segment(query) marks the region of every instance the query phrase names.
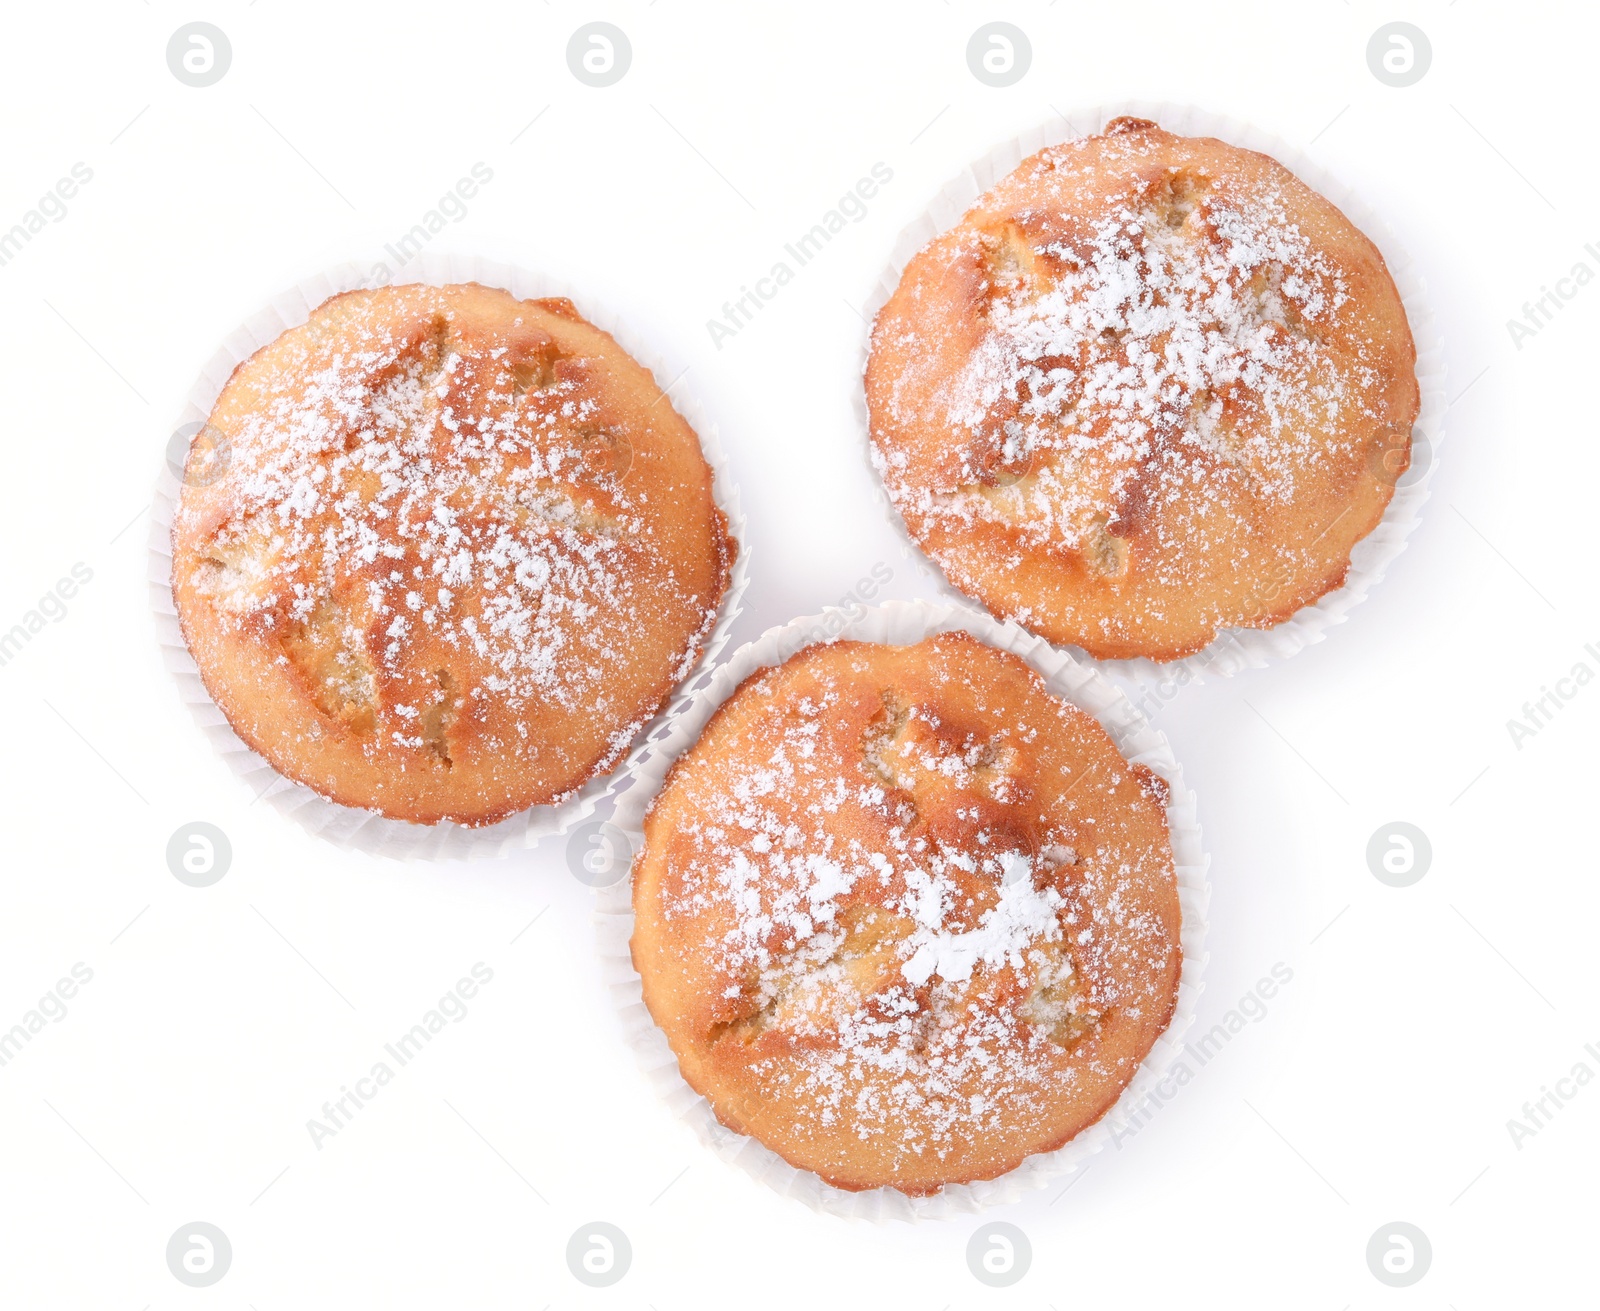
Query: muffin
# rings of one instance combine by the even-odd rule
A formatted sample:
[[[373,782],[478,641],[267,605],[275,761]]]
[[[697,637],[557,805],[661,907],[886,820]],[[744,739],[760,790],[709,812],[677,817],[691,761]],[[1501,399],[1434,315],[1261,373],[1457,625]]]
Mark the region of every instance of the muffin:
[[[683,1075],[723,1123],[843,1190],[892,1187],[912,1196],[998,1175],[1073,1138],[1110,1109],[1174,1014],[1181,964],[1180,911],[1162,778],[1124,759],[1096,719],[1053,696],[1025,661],[953,631],[905,647],[846,641],[814,645],[743,682],[672,768],[644,820],[644,842],[634,862],[632,955],[649,1012],[665,1034]]]
[[[1269,157],[1213,139],[1178,137],[1143,119],[1117,118],[1101,134],[1049,147],[1027,159],[911,260],[873,327],[865,380],[873,461],[907,529],[956,587],[1053,642],[1075,645],[1100,658],[1176,659],[1203,649],[1223,627],[1271,627],[1345,582],[1352,547],[1376,527],[1406,466],[1419,399],[1413,340],[1399,295],[1377,248],[1330,203]]]
[[[239,736],[283,774],[336,802],[416,823],[488,824],[531,806],[558,802],[613,766],[698,660],[727,588],[735,550],[698,439],[646,370],[563,299],[520,301],[503,290],[472,284],[358,290],[334,297],[234,370],[191,453],[173,528],[173,594],[183,633],[206,687]]]

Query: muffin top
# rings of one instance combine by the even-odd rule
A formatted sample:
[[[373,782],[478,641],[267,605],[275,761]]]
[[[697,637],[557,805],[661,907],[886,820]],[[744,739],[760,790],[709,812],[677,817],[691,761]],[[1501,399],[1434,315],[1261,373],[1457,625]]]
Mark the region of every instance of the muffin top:
[[[1270,627],[1344,582],[1351,548],[1377,524],[1406,465],[1419,399],[1412,338],[1398,293],[1378,251],[1334,206],[1269,157],[1208,138],[1180,138],[1143,119],[1119,118],[1095,135],[1034,154],[912,259],[874,326],[866,380],[874,463],[909,531],[960,589],[1053,641],[1078,645],[1098,657],[1180,658],[1204,648],[1222,627]]]
[[[1106,1113],[1172,1017],[1181,965],[1179,902],[1165,811],[1167,784],[1147,768],[1127,762],[1095,719],[1053,696],[1024,661],[956,631],[901,648],[848,641],[813,646],[747,680],[712,718],[698,742],[676,762],[645,820],[645,843],[634,864],[634,957],[649,1010],[668,1038],[684,1076],[728,1127],[754,1136],[788,1161],[848,1190],[888,1185],[913,1195],[1009,1171],[1030,1154],[1058,1147]]]
[[[173,531],[173,592],[184,634],[207,687],[240,736],[287,776],[342,803],[417,822],[489,823],[532,805],[558,801],[617,761],[697,660],[726,590],[734,550],[697,437],[642,367],[563,299],[520,301],[501,290],[470,284],[444,287],[411,285],[337,295],[236,369],[191,451]]]

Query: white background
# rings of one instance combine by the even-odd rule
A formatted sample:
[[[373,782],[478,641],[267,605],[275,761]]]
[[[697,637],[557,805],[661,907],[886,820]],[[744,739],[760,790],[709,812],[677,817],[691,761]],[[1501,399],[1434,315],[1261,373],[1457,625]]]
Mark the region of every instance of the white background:
[[[0,630],[16,622],[78,561],[94,578],[0,673],[9,845],[0,894],[0,1029],[9,1028],[77,961],[95,977],[0,1073],[0,1304],[9,1307],[425,1307],[1018,1306],[1498,1307],[1590,1301],[1599,1081],[1518,1148],[1506,1123],[1600,1042],[1592,808],[1598,685],[1517,749],[1505,723],[1600,643],[1593,584],[1596,286],[1518,350],[1505,323],[1599,242],[1591,15],[1481,4],[958,4],[370,6],[148,2],[96,8],[8,7],[0,40],[0,231],[81,160],[94,180],[0,272],[0,372],[7,446]],[[901,229],[967,160],[1059,111],[1137,96],[1205,105],[1300,144],[1383,215],[1421,264],[1447,345],[1452,404],[1423,525],[1376,594],[1322,644],[1277,667],[1186,690],[1158,716],[1199,796],[1214,881],[1203,1030],[1281,961],[1294,979],[1144,1130],[1070,1182],[995,1213],[1030,1236],[1033,1268],[1007,1291],[979,1285],[964,1255],[979,1218],[883,1227],[817,1215],[724,1165],[651,1096],[597,980],[587,890],[568,873],[561,838],[504,862],[397,865],[332,849],[249,797],[209,749],[160,664],[147,602],[144,513],[183,395],[224,336],[273,294],[339,259],[377,257],[478,160],[495,176],[432,249],[487,252],[566,277],[691,367],[683,381],[716,417],[750,521],[751,588],[735,641],[839,599],[878,561],[894,567],[893,596],[928,591],[877,507],[852,413],[862,303]],[[319,1151],[305,1125],[477,961],[495,976],[456,1023]],[[736,339],[714,350],[704,325],[879,160],[895,179]],[[232,1270],[209,1291],[182,1287],[166,1269],[167,1237],[194,1219],[219,1224],[234,1245]],[[1433,66],[1415,87],[1391,89],[1368,71],[1366,40],[1391,19],[1415,21],[1432,38]],[[595,1218],[627,1231],[634,1263],[616,1287],[591,1291],[567,1272],[567,1238]],[[235,856],[220,884],[195,891],[167,871],[168,835],[196,818],[224,828]],[[966,40],[992,18],[1031,35],[1033,67],[1010,89],[984,87],[967,71]],[[626,30],[634,62],[620,83],[597,91],[568,73],[566,39],[594,18]],[[1408,1291],[1385,1288],[1366,1267],[1368,1236],[1397,1219],[1428,1233],[1433,1267]],[[1413,888],[1384,887],[1366,867],[1368,837],[1397,818],[1430,835],[1433,866]],[[234,61],[216,86],[191,89],[167,70],[168,36],[194,18],[227,32]]]

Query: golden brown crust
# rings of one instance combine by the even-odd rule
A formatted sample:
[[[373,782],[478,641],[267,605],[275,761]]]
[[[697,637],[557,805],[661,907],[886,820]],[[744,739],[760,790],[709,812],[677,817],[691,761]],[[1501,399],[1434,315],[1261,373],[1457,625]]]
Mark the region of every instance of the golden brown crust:
[[[468,284],[448,287],[405,286],[339,294],[236,368],[213,409],[206,442],[194,445],[173,530],[173,590],[181,627],[208,690],[241,738],[287,776],[338,802],[414,822],[490,823],[533,805],[555,802],[614,764],[696,661],[723,599],[736,547],[712,495],[712,476],[696,437],[643,368],[564,300],[519,301],[504,291]],[[204,477],[198,464],[220,448]]]
[[[708,1099],[720,1121],[842,1189],[892,1186],[912,1196],[1010,1171],[1029,1155],[1059,1147],[1108,1111],[1172,1018],[1181,966],[1180,915],[1162,779],[1125,759],[1093,718],[1052,696],[1024,661],[954,632],[901,648],[846,641],[813,646],[744,682],[675,765],[645,820],[645,844],[635,861],[633,958],[650,1012],[666,1034],[687,1082]]]
[[[874,326],[866,383],[874,461],[907,528],[957,587],[1056,642],[1075,644],[1100,657],[1178,658],[1204,648],[1222,627],[1271,627],[1345,582],[1351,548],[1376,526],[1405,467],[1419,402],[1413,342],[1400,299],[1379,252],[1334,206],[1268,157],[1207,138],[1179,138],[1144,120],[1123,118],[1100,135],[1049,148],[1028,159],[911,260]]]

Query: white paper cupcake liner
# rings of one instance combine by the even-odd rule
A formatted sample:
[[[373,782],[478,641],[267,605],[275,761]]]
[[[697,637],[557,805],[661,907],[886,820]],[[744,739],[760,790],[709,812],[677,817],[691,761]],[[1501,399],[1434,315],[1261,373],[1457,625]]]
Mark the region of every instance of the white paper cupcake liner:
[[[617,1006],[628,1042],[654,1090],[724,1159],[736,1163],[765,1184],[820,1211],[851,1218],[915,1220],[945,1217],[1016,1201],[1026,1193],[1078,1169],[1125,1128],[1182,1051],[1201,988],[1209,885],[1195,799],[1165,738],[1098,669],[1007,622],[1001,622],[965,604],[892,602],[853,613],[833,608],[774,629],[741,648],[688,700],[619,796],[612,821],[635,853],[643,848],[643,817],[676,757],[695,742],[711,716],[744,679],[760,668],[777,665],[809,644],[844,638],[904,646],[936,633],[959,629],[1026,660],[1045,680],[1048,690],[1096,717],[1128,760],[1150,767],[1169,784],[1168,821],[1175,860],[1181,914],[1183,962],[1174,1019],[1107,1115],[1059,1150],[1030,1157],[1017,1168],[993,1180],[948,1187],[934,1196],[911,1198],[889,1187],[853,1193],[830,1186],[813,1173],[795,1168],[754,1139],[724,1128],[707,1102],[683,1080],[667,1040],[647,1010],[629,951],[633,922],[630,878],[598,890],[596,921],[602,974]]]
[[[1040,126],[989,151],[946,184],[926,211],[899,234],[889,263],[866,302],[867,321],[860,357],[863,375],[870,349],[871,323],[896,288],[906,264],[933,238],[957,224],[968,209],[1026,158],[1048,146],[1100,132],[1108,121],[1124,114],[1150,119],[1179,135],[1208,136],[1269,155],[1337,206],[1380,250],[1401,297],[1416,345],[1421,404],[1413,433],[1412,467],[1396,482],[1394,495],[1379,525],[1353,549],[1346,583],[1272,628],[1227,628],[1201,652],[1177,661],[1157,662],[1142,658],[1099,661],[1101,668],[1143,684],[1181,684],[1264,666],[1322,640],[1329,629],[1343,621],[1381,579],[1417,525],[1436,461],[1447,406],[1444,347],[1421,273],[1386,222],[1347,187],[1297,148],[1251,125],[1190,106],[1160,102],[1135,101],[1084,109]],[[910,535],[871,463],[868,414],[863,387],[856,387],[854,401],[863,436],[862,452],[881,506],[900,533],[905,556],[930,577],[942,595],[965,602],[977,600],[960,593]]]
[[[714,475],[714,495],[739,546],[727,593],[696,668],[680,684],[660,713],[638,733],[627,757],[608,774],[593,778],[561,804],[532,807],[493,825],[473,828],[446,821],[433,825],[413,824],[337,803],[286,777],[238,738],[206,690],[180,630],[171,589],[171,531],[180,489],[182,455],[167,454],[156,486],[147,559],[150,596],[164,660],[194,718],[214,748],[257,799],[263,799],[311,832],[340,846],[389,857],[447,859],[501,855],[567,829],[586,816],[638,766],[651,736],[667,721],[687,690],[713,666],[741,609],[748,578],[745,522],[714,423],[690,391],[674,386],[685,370],[585,293],[549,277],[481,256],[420,253],[386,285],[477,282],[507,290],[520,299],[563,296],[572,300],[589,321],[610,334],[675,397],[671,403],[696,432]],[[378,285],[369,279],[373,264],[350,261],[305,280],[273,300],[232,333],[200,372],[175,427],[203,425],[235,366],[286,331],[305,322],[316,307],[339,292]]]

